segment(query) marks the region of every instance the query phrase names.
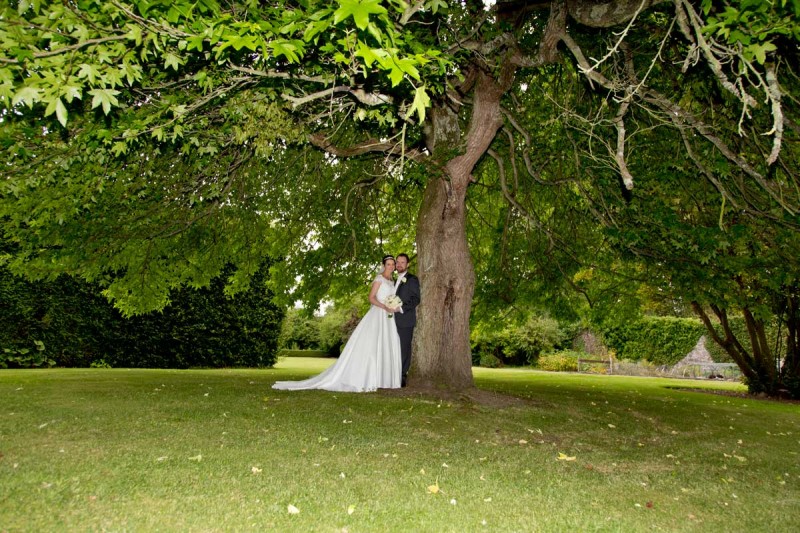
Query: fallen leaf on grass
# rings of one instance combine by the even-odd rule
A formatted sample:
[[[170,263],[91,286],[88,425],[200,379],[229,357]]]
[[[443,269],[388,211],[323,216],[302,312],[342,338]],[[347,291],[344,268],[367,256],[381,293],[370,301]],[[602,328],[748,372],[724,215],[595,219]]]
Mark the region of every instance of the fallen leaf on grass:
[[[454,498],[450,500],[450,504],[452,505],[456,505],[457,503],[456,498],[455,500]]]
[[[188,458],[188,460],[190,460],[200,462],[202,459],[202,454],[198,454],[198,455],[191,457]]]
[[[528,443],[528,441],[523,439],[521,439],[518,441],[520,445],[524,445]]]
[[[167,456],[162,456],[155,459],[159,462],[161,462],[167,459],[169,457]]]
[[[609,428],[615,428],[617,427],[613,424],[609,424],[611,423],[607,424]]]
[[[347,509],[347,513],[348,515],[352,515],[354,513],[355,509],[355,505],[349,505]]]
[[[568,456],[565,454],[561,452],[559,452],[557,459],[557,460],[570,461],[575,461],[577,457],[573,456]]]
[[[258,474],[262,472],[262,469],[255,466],[254,465],[251,469],[251,472],[254,474]]]
[[[427,492],[431,494],[438,494],[440,491],[440,487],[438,483],[438,478],[435,483],[432,485],[427,486]]]
[[[298,508],[291,504],[290,503],[287,507],[288,514],[295,515],[300,513],[300,510]]]

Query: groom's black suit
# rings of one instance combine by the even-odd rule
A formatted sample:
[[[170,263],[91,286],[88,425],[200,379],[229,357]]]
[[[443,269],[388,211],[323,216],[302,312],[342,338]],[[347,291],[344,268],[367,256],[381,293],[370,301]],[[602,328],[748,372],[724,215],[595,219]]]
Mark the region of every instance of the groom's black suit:
[[[402,312],[394,313],[397,328],[401,344],[402,368],[402,384],[405,385],[407,374],[409,370],[411,361],[413,332],[416,324],[416,308],[420,301],[420,287],[418,278],[407,271],[405,276],[398,286],[395,293],[402,301]]]

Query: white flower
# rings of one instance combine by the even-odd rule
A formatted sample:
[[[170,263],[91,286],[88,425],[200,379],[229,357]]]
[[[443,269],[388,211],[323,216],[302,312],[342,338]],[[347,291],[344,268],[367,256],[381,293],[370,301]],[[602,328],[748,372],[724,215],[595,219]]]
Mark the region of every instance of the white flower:
[[[383,302],[387,307],[394,308],[400,307],[402,305],[402,301],[397,295],[391,294]],[[388,318],[392,318],[394,313],[388,313]]]

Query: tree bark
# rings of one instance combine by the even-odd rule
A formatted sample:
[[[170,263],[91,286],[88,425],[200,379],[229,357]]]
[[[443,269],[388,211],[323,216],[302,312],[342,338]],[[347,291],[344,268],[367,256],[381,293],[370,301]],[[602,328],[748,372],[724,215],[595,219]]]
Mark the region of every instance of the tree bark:
[[[475,282],[475,275],[466,237],[466,193],[472,178],[472,171],[491,143],[502,123],[500,99],[510,79],[502,74],[497,81],[488,74],[480,72],[474,88],[472,113],[467,133],[462,135],[457,113],[444,105],[431,110],[428,145],[433,155],[432,161],[443,160],[436,157],[461,146],[460,155],[449,158],[427,184],[417,223],[418,274],[421,286],[421,303],[418,309],[418,321],[414,337],[414,348],[409,385],[416,388],[441,388],[463,390],[473,387],[469,321]]]

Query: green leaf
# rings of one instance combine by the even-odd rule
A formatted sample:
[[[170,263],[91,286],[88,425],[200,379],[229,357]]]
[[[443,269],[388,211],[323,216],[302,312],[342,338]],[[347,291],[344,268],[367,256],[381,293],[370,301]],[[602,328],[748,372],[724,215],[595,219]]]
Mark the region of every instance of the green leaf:
[[[766,42],[762,44],[753,44],[749,46],[746,50],[752,54],[756,59],[759,64],[764,64],[766,61],[766,57],[767,53],[774,51],[778,48],[771,42]]]
[[[171,67],[173,70],[178,71],[181,63],[181,58],[171,52],[167,52],[164,56],[164,65],[165,69]]]
[[[269,45],[272,50],[274,57],[284,56],[289,61],[293,63],[298,63],[304,51],[302,47],[302,43],[298,41],[290,41],[283,39],[277,39],[270,42]]]
[[[379,0],[337,0],[340,6],[334,13],[334,24],[338,24],[349,17],[352,16],[358,28],[362,30],[366,30],[369,23],[369,15],[373,14],[378,15],[387,13],[385,8],[381,6]]]
[[[389,76],[393,87],[397,86],[402,80],[404,75],[402,71],[396,66],[392,64]]]
[[[42,90],[37,88],[26,86],[19,90],[14,96],[12,102],[12,106],[22,103],[30,107],[32,107],[34,103],[40,101]]]
[[[303,35],[303,40],[306,42],[311,42],[315,37],[323,32],[329,28],[330,24],[330,20],[323,20],[310,23],[306,29]]]
[[[99,71],[95,65],[89,64],[85,64],[81,64],[77,75],[79,79],[80,78],[86,78],[90,84],[94,85],[101,76]]]
[[[225,44],[228,46],[232,46],[237,52],[243,48],[247,48],[249,50],[254,51],[257,49],[258,43],[256,37],[249,35],[243,36],[234,36],[230,39],[226,39],[227,43]]]
[[[62,101],[60,97],[56,97],[55,99],[49,102],[45,111],[45,116],[50,116],[55,112],[57,118],[63,127],[66,127],[67,119],[68,112]]]
[[[131,24],[126,26],[130,29],[126,35],[127,38],[133,40],[137,46],[142,45],[142,31],[140,26]]]
[[[122,141],[116,141],[113,145],[111,150],[114,155],[118,157],[123,154],[127,153],[128,148],[126,143]]]
[[[110,111],[112,105],[116,107],[119,105],[116,96],[120,91],[112,89],[91,89],[89,94],[93,95],[92,104],[92,110],[101,105],[106,116]]]
[[[188,38],[187,41],[187,51],[197,50],[202,52],[204,44],[204,36],[200,35],[196,35]]]
[[[425,5],[425,9],[432,11],[435,15],[441,7],[441,9],[446,9],[448,4],[445,0],[431,0]]]
[[[60,95],[64,97],[67,103],[71,103],[73,99],[82,99],[82,92],[81,87],[73,85],[63,85],[60,90]]]
[[[389,55],[384,49],[372,49],[363,42],[359,42],[359,48],[355,55],[359,57],[363,58],[365,64],[368,68],[371,67],[374,62],[385,58]]]
[[[416,61],[412,59],[408,58],[399,59],[394,57],[393,63],[405,73],[409,75],[416,80],[420,80],[420,76],[418,71],[415,66]]]
[[[430,106],[430,98],[427,93],[425,86],[421,86],[415,90],[415,97],[409,111],[409,115],[414,113],[416,111],[418,115],[420,124],[424,122],[426,114],[426,108]]]

